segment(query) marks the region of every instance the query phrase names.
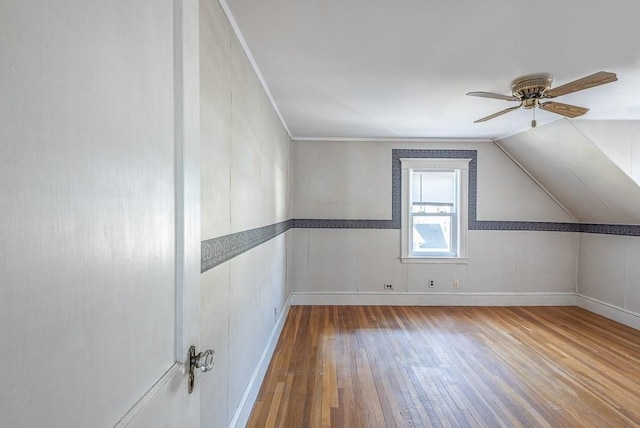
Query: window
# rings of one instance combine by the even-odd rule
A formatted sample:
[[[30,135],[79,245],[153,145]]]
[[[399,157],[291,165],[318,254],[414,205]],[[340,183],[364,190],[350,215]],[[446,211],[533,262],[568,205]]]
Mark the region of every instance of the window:
[[[408,262],[466,262],[467,202],[468,170],[469,159],[401,159],[402,171],[402,260]]]

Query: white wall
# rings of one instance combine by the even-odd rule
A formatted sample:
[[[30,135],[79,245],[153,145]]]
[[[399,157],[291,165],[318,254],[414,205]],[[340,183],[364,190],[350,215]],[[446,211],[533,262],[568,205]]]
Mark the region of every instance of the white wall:
[[[41,2],[10,0],[0,2],[0,145],[0,283],[0,425],[10,427],[61,426],[70,427],[113,426],[175,361],[174,175],[173,0],[85,2],[80,0]]]
[[[580,239],[578,282],[579,304],[604,315],[640,329],[640,264],[640,237],[591,234],[581,234]],[[633,179],[635,183],[640,184],[640,121],[589,121],[583,120],[573,123],[587,139],[600,150],[622,171]],[[619,189],[609,188],[609,192],[616,194]]]
[[[398,258],[400,253],[400,230],[361,230],[297,229],[292,231],[292,280],[296,293],[340,293],[359,294],[383,291],[383,283],[393,283],[395,293],[466,293],[516,295],[524,293],[541,293],[551,296],[548,300],[536,300],[537,303],[553,303],[553,293],[573,293],[576,285],[576,272],[578,235],[569,233],[504,231],[469,231],[469,261],[467,265],[435,264],[401,264]],[[478,149],[478,220],[499,220],[569,222],[574,220],[492,143],[439,144],[374,142],[307,142],[297,141],[292,144],[293,170],[293,218],[336,218],[391,219],[391,149],[396,148],[419,149]],[[464,302],[453,297],[448,300],[438,296],[438,303],[475,303],[475,296]],[[428,278],[437,281],[433,290],[425,287]],[[462,285],[459,289],[453,289],[453,279],[458,279]],[[388,303],[398,302],[389,297]]]
[[[292,165],[294,178],[292,188],[293,218],[310,218],[391,219],[391,149],[389,143],[337,142],[309,142],[297,141],[292,144]]]
[[[222,9],[216,0],[201,1],[201,45],[202,235],[203,240],[289,220],[291,212],[289,201],[289,139],[256,76]],[[202,427],[226,427],[234,416],[275,326],[276,316],[280,316],[289,293],[287,285],[287,236],[283,234],[202,274],[201,317],[201,343],[216,350],[215,368],[211,375],[201,376]]]
[[[581,234],[580,240],[579,277],[579,285],[578,292],[590,297],[640,314],[640,266],[637,262],[640,258],[640,239],[636,237],[590,234]]]
[[[580,243],[578,282],[579,305],[625,324],[640,328],[640,266],[638,262],[640,258],[640,237],[591,234],[581,234]]]
[[[478,181],[477,220],[532,221],[540,221],[575,222],[574,217],[551,199],[517,164],[512,161],[500,150],[492,145],[482,145],[483,150],[478,152]]]

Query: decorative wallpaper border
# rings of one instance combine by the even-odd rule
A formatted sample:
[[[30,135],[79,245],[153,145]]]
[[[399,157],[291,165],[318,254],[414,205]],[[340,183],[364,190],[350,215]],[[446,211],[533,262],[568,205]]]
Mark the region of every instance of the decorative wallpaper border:
[[[576,223],[575,222],[576,232],[586,233],[603,234],[627,236],[640,236],[640,225],[607,224],[598,224]]]
[[[517,231],[544,231],[567,232],[577,232],[575,223],[549,222],[512,221],[480,221],[474,220],[472,224],[470,219],[469,230],[494,230]]]
[[[468,211],[468,230],[539,231],[568,232],[606,234],[624,236],[640,236],[640,225],[592,224],[580,223],[514,221],[476,221],[477,195],[477,150],[436,150],[392,149],[392,220],[346,219],[291,219],[278,223],[207,240],[201,242],[201,274],[216,266],[265,242],[293,228],[370,229],[401,229],[401,158],[448,158],[471,159],[469,166]]]
[[[201,274],[214,267],[223,263],[287,231],[292,227],[293,220],[287,220],[279,223],[239,232],[207,240],[201,242]]]
[[[469,182],[468,191],[468,208],[469,230],[475,222],[476,213],[477,177],[477,150],[430,150],[408,149],[392,149],[392,220],[394,229],[401,229],[401,158],[432,158],[455,159],[470,159],[468,175]]]
[[[395,224],[393,220],[362,220],[354,219],[350,220],[340,219],[293,219],[293,228],[320,228],[349,229],[396,229]]]

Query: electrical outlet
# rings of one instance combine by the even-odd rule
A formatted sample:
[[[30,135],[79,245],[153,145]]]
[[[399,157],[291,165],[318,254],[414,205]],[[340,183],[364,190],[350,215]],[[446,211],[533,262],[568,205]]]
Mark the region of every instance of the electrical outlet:
[[[277,309],[275,306],[274,308],[274,324],[277,323],[277,316],[278,318]]]
[[[453,288],[458,288],[460,287],[460,283],[458,279],[455,279],[453,282]]]
[[[385,282],[384,287],[384,289],[388,290],[392,290],[393,289],[393,285],[391,284],[386,284]]]
[[[431,279],[429,279],[427,283],[429,289],[430,288],[434,288],[435,286],[435,281]]]

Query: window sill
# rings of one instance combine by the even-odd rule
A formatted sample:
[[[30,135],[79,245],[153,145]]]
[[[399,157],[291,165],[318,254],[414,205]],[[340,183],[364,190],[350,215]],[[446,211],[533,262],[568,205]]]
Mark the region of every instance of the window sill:
[[[432,264],[468,264],[468,257],[400,257],[401,262],[404,263]]]

